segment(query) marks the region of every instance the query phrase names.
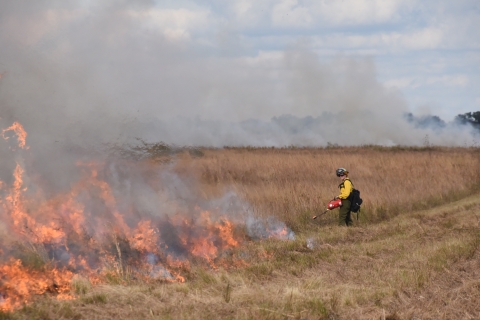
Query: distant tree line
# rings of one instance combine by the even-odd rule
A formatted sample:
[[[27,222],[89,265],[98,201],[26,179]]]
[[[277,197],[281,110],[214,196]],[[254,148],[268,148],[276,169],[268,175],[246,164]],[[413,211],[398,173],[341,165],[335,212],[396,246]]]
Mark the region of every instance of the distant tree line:
[[[475,127],[479,129],[480,129],[480,111],[475,111],[477,112],[470,112],[462,114],[457,115],[455,119],[455,121],[464,125],[466,124],[470,124]]]
[[[405,118],[408,122],[413,124],[416,128],[432,128],[435,130],[440,130],[446,126],[447,126],[447,123],[439,117],[434,115],[427,115],[418,117],[413,115],[412,113],[405,114]],[[480,130],[480,110],[475,112],[469,112],[462,114],[457,115],[452,123],[459,125],[470,125],[476,129]]]
[[[419,117],[415,116],[411,113],[406,113],[405,118],[408,122],[413,124],[415,127],[420,128],[426,128],[428,127],[436,129],[440,129],[445,127],[446,125],[445,121],[441,119],[441,118],[437,116],[427,115]]]

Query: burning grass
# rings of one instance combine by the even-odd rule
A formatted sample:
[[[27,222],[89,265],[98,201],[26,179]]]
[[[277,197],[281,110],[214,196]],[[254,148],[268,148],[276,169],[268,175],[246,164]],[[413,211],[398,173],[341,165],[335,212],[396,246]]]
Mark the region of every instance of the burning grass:
[[[477,149],[445,148],[389,148],[257,149],[248,148],[192,151],[177,149],[169,154],[166,149],[143,145],[149,153],[161,150],[161,158],[117,159],[77,163],[80,180],[72,182],[70,189],[52,195],[41,188],[27,161],[18,161],[10,184],[2,182],[0,240],[1,248],[0,319],[208,319],[331,319],[410,318],[421,314],[422,318],[439,318],[437,313],[414,302],[428,294],[431,303],[444,310],[445,320],[480,314],[476,306],[478,282],[472,274],[478,260],[480,205],[477,194],[480,178],[480,157]],[[354,228],[337,227],[335,213],[314,222],[310,217],[321,210],[337,191],[334,169],[341,166],[349,168],[354,185],[362,191],[364,208]],[[469,279],[453,297],[445,291],[454,284],[445,280],[438,294],[455,306],[462,298],[464,314],[453,308],[445,308],[434,295],[438,279],[459,277],[461,271]],[[17,136],[19,143],[12,151],[28,157],[23,129],[18,124],[3,131],[4,138]]]
[[[3,251],[0,261],[1,280],[0,285],[0,310],[16,309],[35,300],[37,296],[48,293],[60,300],[73,299],[72,284],[76,294],[83,292],[74,278],[80,276],[95,285],[104,283],[123,285],[138,281],[146,282],[153,281],[184,282],[191,274],[192,265],[215,270],[222,267],[227,269],[245,267],[248,263],[238,250],[245,242],[257,238],[292,238],[293,234],[285,224],[273,218],[262,220],[254,215],[234,193],[225,194],[221,199],[206,199],[199,196],[195,188],[168,168],[160,167],[148,161],[133,161],[129,159],[113,159],[91,162],[78,162],[77,167],[81,178],[71,183],[71,188],[53,195],[39,186],[45,185],[29,172],[33,169],[23,164],[28,154],[19,153],[11,184],[1,183],[1,215],[4,234],[0,239]],[[6,140],[8,132],[13,131],[18,137],[18,148],[27,150],[26,139],[27,135],[20,124],[16,123],[2,132]]]
[[[480,203],[477,195],[461,201],[429,210],[402,214],[388,221],[350,229],[334,226],[321,228],[318,233],[307,232],[290,241],[267,240],[246,243],[243,251],[255,257],[247,267],[230,270],[220,268],[216,270],[206,269],[200,265],[191,266],[188,282],[180,283],[154,282],[148,283],[139,282],[121,285],[79,285],[87,289],[79,293],[80,299],[62,302],[47,297],[8,315],[9,319],[109,319],[117,318],[124,319],[226,319],[281,319],[290,318],[321,319],[408,319],[415,317],[426,319],[460,319],[478,316],[478,265],[480,258],[478,230],[480,225],[470,223],[472,216],[480,219]],[[72,284],[72,290],[78,290],[78,284]]]
[[[206,202],[202,203],[203,208],[198,205],[183,208],[177,204],[172,215],[162,212],[143,212],[131,202],[121,203],[112,185],[107,182],[107,178],[98,176],[98,164],[81,165],[89,169],[85,177],[68,192],[43,201],[27,196],[23,181],[25,171],[18,164],[14,174],[15,180],[12,187],[7,191],[3,203],[3,217],[10,231],[7,236],[15,239],[15,243],[5,244],[6,250],[12,250],[3,255],[3,263],[0,267],[2,275],[0,288],[3,298],[0,308],[4,310],[16,309],[24,303],[30,303],[36,296],[46,293],[56,296],[58,300],[73,299],[71,284],[75,284],[75,292],[84,292],[73,279],[74,275],[80,275],[92,283],[128,284],[134,281],[148,282],[154,280],[173,282],[184,282],[189,275],[192,264],[215,270],[221,266],[228,269],[247,266],[246,259],[239,256],[238,248],[249,239],[257,237],[286,237],[289,232],[286,226],[276,221],[263,223],[246,211],[233,211],[237,216],[231,216],[228,208],[213,207]],[[245,224],[256,226],[254,230]]]

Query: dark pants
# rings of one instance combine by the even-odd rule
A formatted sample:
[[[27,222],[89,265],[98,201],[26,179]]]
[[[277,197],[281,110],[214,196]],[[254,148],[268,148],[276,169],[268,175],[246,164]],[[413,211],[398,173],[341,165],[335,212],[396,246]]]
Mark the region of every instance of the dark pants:
[[[340,207],[339,214],[339,226],[350,226],[354,223],[351,217],[351,210],[350,212],[351,202],[348,200],[343,200],[342,198],[342,206]]]

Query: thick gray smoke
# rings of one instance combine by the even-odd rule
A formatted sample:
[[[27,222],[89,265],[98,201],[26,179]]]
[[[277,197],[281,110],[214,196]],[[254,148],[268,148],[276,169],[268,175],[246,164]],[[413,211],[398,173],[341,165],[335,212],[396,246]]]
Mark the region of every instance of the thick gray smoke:
[[[242,40],[222,29],[205,31],[204,37],[191,38],[166,31],[157,23],[169,19],[159,13],[152,1],[103,1],[98,3],[73,1],[0,1],[0,115],[3,128],[15,121],[22,123],[28,133],[29,144],[40,159],[50,159],[55,154],[74,159],[89,152],[101,152],[105,145],[133,143],[137,137],[150,142],[162,141],[169,144],[212,146],[216,147],[245,145],[262,146],[324,146],[329,143],[343,145],[373,144],[390,145],[422,145],[428,134],[431,143],[437,145],[466,145],[474,139],[468,127],[445,126],[441,131],[431,127],[414,126],[403,117],[409,110],[400,93],[386,88],[377,80],[374,61],[369,58],[338,57],[324,62],[304,44],[300,42],[281,52],[249,52]]]

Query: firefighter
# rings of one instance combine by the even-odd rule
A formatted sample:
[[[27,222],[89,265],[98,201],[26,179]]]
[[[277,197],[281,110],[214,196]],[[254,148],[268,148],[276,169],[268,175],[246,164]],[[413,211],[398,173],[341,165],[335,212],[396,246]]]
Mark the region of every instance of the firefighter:
[[[342,199],[342,205],[339,211],[339,226],[352,226],[353,222],[350,209],[351,207],[351,203],[349,199],[354,186],[348,177],[348,171],[344,168],[339,168],[336,170],[336,174],[342,181],[339,186],[340,191],[340,195],[336,196],[335,199]]]

